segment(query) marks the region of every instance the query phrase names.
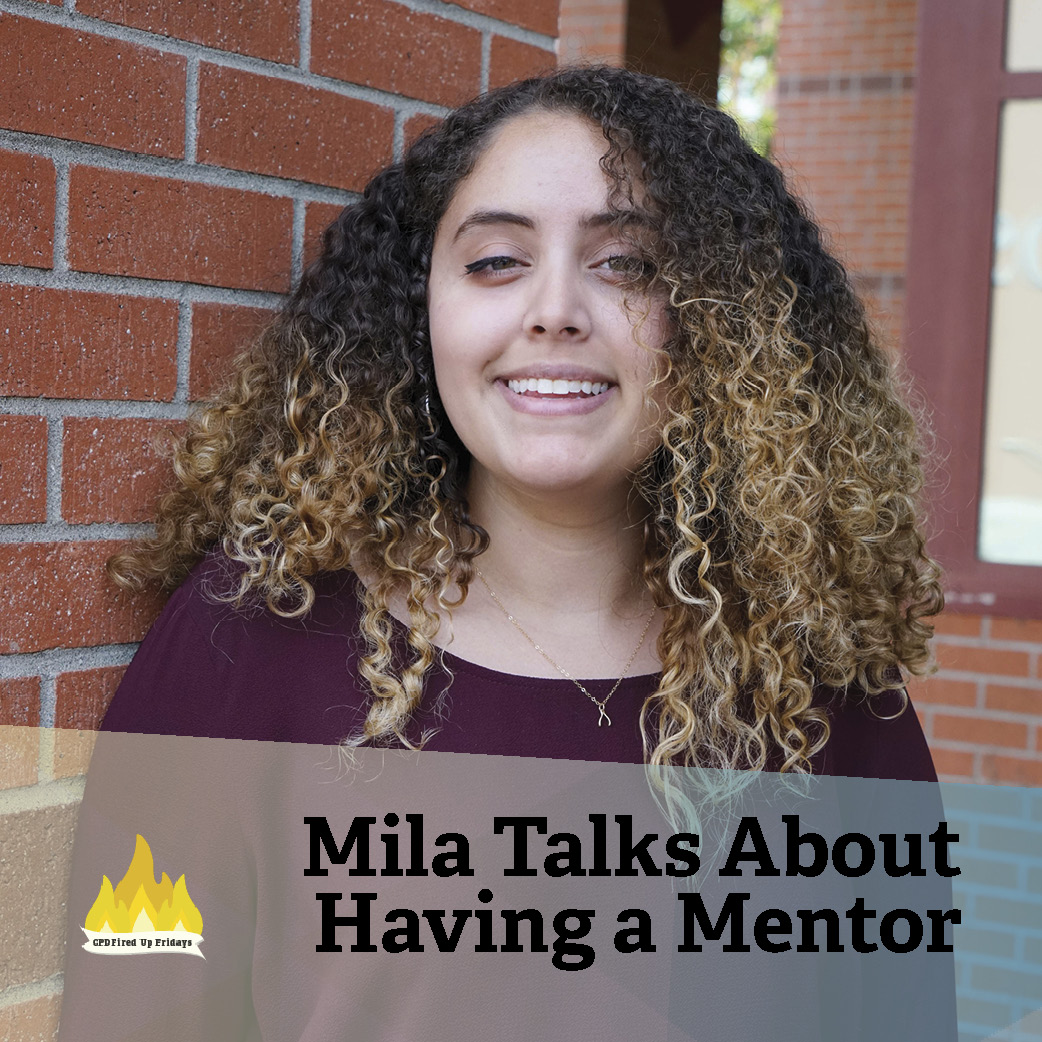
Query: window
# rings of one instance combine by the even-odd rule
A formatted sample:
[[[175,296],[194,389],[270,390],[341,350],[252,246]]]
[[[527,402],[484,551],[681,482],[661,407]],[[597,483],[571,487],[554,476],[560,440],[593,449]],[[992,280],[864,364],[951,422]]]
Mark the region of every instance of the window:
[[[947,571],[951,608],[1025,617],[1042,617],[1042,0],[983,3],[978,0],[921,0],[910,238],[907,280],[906,344],[909,364],[930,399],[941,452],[948,457],[944,473],[936,476],[931,548]]]

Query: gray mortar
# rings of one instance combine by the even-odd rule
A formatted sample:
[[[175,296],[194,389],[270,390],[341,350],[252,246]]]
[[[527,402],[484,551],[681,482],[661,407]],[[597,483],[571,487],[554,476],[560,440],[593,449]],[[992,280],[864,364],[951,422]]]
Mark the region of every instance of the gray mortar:
[[[186,75],[185,98],[185,121],[184,162],[195,165],[198,131],[198,102],[199,80],[199,60],[191,58],[187,61]]]

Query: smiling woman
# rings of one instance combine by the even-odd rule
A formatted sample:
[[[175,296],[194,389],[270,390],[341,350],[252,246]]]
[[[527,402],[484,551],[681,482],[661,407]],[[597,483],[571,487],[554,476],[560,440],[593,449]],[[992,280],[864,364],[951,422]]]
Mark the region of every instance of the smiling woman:
[[[942,607],[937,567],[925,552],[915,501],[922,482],[915,424],[846,276],[776,168],[745,144],[732,120],[668,82],[612,68],[570,69],[496,90],[453,112],[372,182],[325,233],[324,250],[225,392],[200,412],[174,459],[180,486],[161,504],[156,538],[113,560],[111,572],[128,587],[156,581],[180,589],[134,661],[105,721],[107,729],[671,764],[907,778],[934,777],[924,739],[901,689],[901,672],[928,668],[929,617]],[[167,678],[169,655],[182,660],[175,691]]]
[[[96,893],[106,861],[88,851],[144,821],[181,856],[209,932],[206,971],[180,964],[161,976],[81,955],[79,922],[70,927],[63,1038],[404,1039],[681,1038],[665,1020],[688,1017],[691,1039],[933,1038],[919,1022],[948,1024],[906,961],[866,992],[857,966],[800,961],[795,978],[715,960],[639,963],[657,950],[646,933],[620,929],[609,955],[626,953],[628,978],[614,962],[583,989],[523,973],[517,923],[529,920],[533,953],[552,921],[560,944],[591,931],[587,892],[538,887],[561,911],[541,918],[527,872],[476,875],[476,894],[409,890],[434,878],[399,863],[399,827],[421,828],[424,807],[474,814],[484,830],[512,820],[558,849],[570,834],[548,830],[546,805],[576,803],[582,825],[619,825],[619,856],[661,876],[648,851],[665,811],[687,850],[709,833],[690,818],[762,783],[790,798],[808,774],[934,780],[923,732],[901,689],[901,670],[926,671],[931,616],[942,607],[937,567],[925,552],[915,501],[922,481],[916,427],[844,273],[775,168],[745,144],[732,120],[667,82],[614,68],[577,68],[512,85],[479,97],[427,132],[324,232],[323,251],[222,394],[201,409],[174,456],[178,484],[160,505],[156,535],[109,565],[125,586],[159,583],[175,590],[114,695],[90,771],[73,886]],[[368,828],[380,821],[394,918],[411,915],[411,934],[369,932],[372,879],[322,880],[301,896],[302,820],[335,863],[368,856]],[[446,962],[468,919],[491,932],[496,901],[520,902],[501,947],[482,931],[472,952],[511,952],[498,963]],[[306,748],[294,773],[291,743],[342,746],[356,768],[340,788]],[[553,879],[588,875],[573,846],[547,855]],[[868,1022],[914,1001],[925,1011],[896,1033]],[[619,811],[632,799],[656,816],[647,830]],[[362,745],[426,750],[419,757],[370,754]],[[666,887],[647,898],[667,901],[664,954],[676,896]],[[440,851],[461,877],[474,875],[463,854]],[[606,840],[587,873],[608,877]],[[650,922],[643,896],[620,906]],[[253,740],[181,743],[154,735]],[[432,929],[425,960],[418,908]],[[434,842],[463,847],[457,830]]]

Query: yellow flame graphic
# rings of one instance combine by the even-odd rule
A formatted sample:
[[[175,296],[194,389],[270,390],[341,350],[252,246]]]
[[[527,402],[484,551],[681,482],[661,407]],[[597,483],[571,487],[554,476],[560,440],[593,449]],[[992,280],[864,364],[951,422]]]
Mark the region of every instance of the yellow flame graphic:
[[[135,853],[125,874],[114,889],[108,877],[104,876],[97,898],[87,914],[84,926],[90,931],[121,933],[182,930],[201,935],[203,922],[201,914],[189,896],[183,875],[173,884],[165,871],[159,882],[155,881],[153,856],[146,840],[139,834],[136,838]]]

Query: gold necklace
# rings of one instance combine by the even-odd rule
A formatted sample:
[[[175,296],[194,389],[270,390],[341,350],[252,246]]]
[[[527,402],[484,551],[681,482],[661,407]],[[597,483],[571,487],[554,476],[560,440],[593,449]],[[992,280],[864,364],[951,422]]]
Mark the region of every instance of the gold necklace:
[[[504,606],[480,570],[475,565],[475,572],[494,602],[506,617],[545,660],[569,680],[592,701],[599,711],[598,728],[605,720],[611,727],[612,721],[606,711],[606,704],[619,687],[643,645],[657,609],[653,607],[645,624],[639,640],[624,668],[623,672],[607,695],[602,699],[597,699],[589,690],[562,667],[528,634],[518,621]]]

